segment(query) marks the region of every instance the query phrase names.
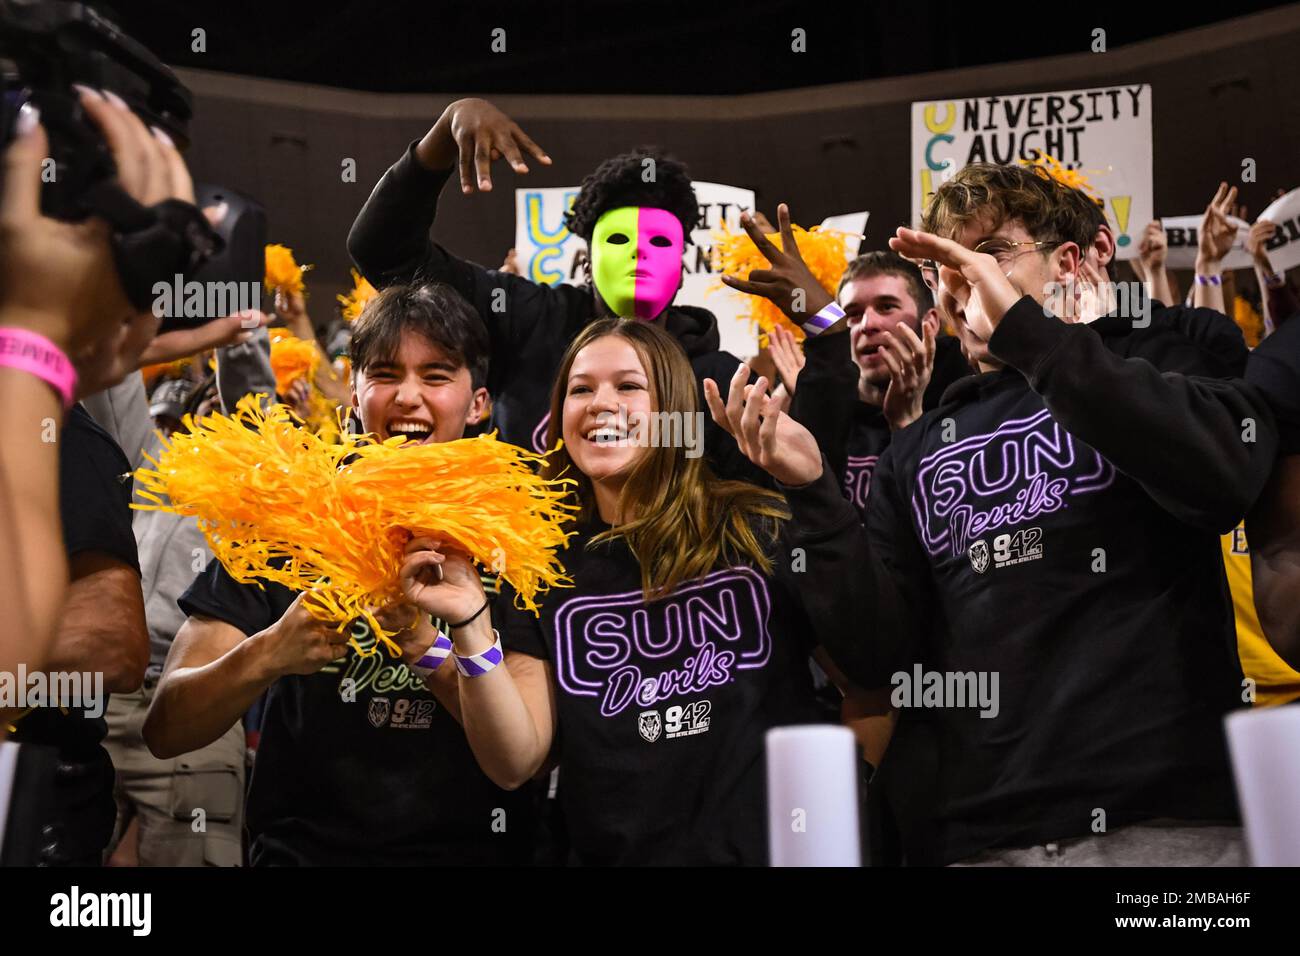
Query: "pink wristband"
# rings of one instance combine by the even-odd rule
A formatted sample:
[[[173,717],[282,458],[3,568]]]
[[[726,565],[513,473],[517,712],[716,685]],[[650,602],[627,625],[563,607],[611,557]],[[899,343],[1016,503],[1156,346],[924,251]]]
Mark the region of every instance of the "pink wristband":
[[[65,353],[48,338],[29,330],[11,327],[0,327],[0,365],[27,372],[42,379],[51,385],[60,396],[65,409],[70,409],[73,403],[77,378],[76,371]]]

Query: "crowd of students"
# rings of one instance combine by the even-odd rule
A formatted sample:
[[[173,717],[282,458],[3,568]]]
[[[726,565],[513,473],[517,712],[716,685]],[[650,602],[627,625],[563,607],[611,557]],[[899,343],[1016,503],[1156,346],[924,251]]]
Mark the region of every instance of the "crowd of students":
[[[1191,304],[1177,304],[1155,223],[1134,266],[1152,299],[1139,315],[1114,295],[1116,239],[1093,199],[1030,166],[969,165],[939,187],[921,222],[849,262],[836,291],[824,290],[801,259],[785,205],[776,210],[780,249],[748,214],[741,223],[771,266],[725,283],[776,304],[805,338],[779,327],[753,366],[722,350],[713,314],[674,302],[698,209],[687,168],[667,153],[640,149],[602,161],[584,180],[565,224],[588,245],[584,284],[547,286],[471,263],[430,238],[441,192],[454,177],[465,194],[490,187],[496,159],[523,175],[548,155],[492,103],[458,100],[381,177],[346,238],[353,261],[379,291],[348,330],[346,377],[329,379],[359,432],[414,447],[495,429],[500,440],[549,452],[542,477],[570,482],[575,532],[559,556],[574,586],[549,592],[538,615],[518,609],[512,589],[450,539],[423,530],[405,546],[401,602],[380,612],[402,651],[394,658],[363,620],[339,631],[282,584],[242,584],[205,552],[196,520],[161,511],[129,512],[126,474],[192,415],[229,410],[247,393],[301,405],[302,395],[277,394],[262,314],[163,335],[125,300],[102,225],[56,223],[38,210],[45,133],[30,108],[6,158],[0,247],[0,341],[39,342],[50,359],[42,369],[1,356],[0,597],[12,611],[0,669],[97,670],[114,696],[104,717],[53,708],[2,714],[13,740],[56,748],[59,762],[41,831],[41,862],[167,865],[766,864],[765,735],[771,727],[840,720],[859,740],[873,862],[917,865],[1238,864],[1245,856],[1222,722],[1231,710],[1300,700],[1300,366],[1300,301],[1267,260],[1268,222],[1250,232],[1267,333],[1250,349],[1219,283],[1235,191],[1223,186],[1207,208]],[[85,90],[81,101],[113,148],[123,186],[143,204],[195,198],[177,151],[113,100]],[[995,703],[898,695],[899,674],[991,679]],[[678,444],[634,441],[629,421],[657,415],[704,421],[702,455]],[[300,298],[281,296],[278,320],[314,338]],[[188,357],[152,382],[148,401],[139,369]],[[256,738],[254,770],[245,780],[245,722]]]

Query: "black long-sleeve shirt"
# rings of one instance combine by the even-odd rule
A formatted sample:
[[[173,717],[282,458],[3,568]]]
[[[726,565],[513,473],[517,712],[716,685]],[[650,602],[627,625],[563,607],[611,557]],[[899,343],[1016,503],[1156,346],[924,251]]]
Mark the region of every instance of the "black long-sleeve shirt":
[[[1235,526],[1263,487],[1277,442],[1271,414],[1250,384],[1223,376],[1223,362],[1187,336],[1188,316],[1164,309],[1142,330],[1113,315],[1088,325],[1063,324],[1026,296],[1004,316],[988,347],[1008,368],[968,378],[950,389],[942,406],[893,437],[874,475],[865,531],[807,543],[807,607],[820,639],[847,674],[863,686],[904,685],[899,675],[968,673],[998,679],[996,716],[983,717],[975,707],[905,706],[878,776],[900,825],[906,857],[912,863],[951,863],[996,846],[1026,845],[1086,835],[1145,819],[1232,820],[1236,812],[1222,729],[1222,715],[1243,703],[1232,613],[1217,536]],[[857,567],[851,582],[832,579],[819,568]]]
[[[582,329],[598,318],[594,294],[590,286],[544,285],[460,259],[428,237],[436,216],[438,196],[453,171],[433,172],[423,166],[415,156],[414,145],[385,173],[358,215],[348,237],[348,250],[359,270],[377,287],[416,280],[444,282],[457,290],[473,305],[489,331],[491,350],[487,387],[493,399],[493,424],[504,440],[531,450],[543,450],[552,388],[565,350]],[[682,345],[701,384],[706,377],[715,379],[724,398],[740,360],[721,349],[716,318],[705,309],[675,305],[666,311],[664,327]],[[698,396],[703,417],[705,453],[718,474],[768,483],[764,475],[741,455],[733,439],[711,420],[700,384]]]

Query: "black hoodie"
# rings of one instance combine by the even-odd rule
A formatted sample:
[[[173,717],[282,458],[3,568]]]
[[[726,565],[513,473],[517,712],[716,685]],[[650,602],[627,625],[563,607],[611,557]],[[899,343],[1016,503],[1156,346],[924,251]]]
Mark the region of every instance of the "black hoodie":
[[[377,287],[416,280],[444,282],[456,289],[473,305],[487,327],[492,346],[487,387],[493,399],[493,424],[504,440],[531,450],[543,450],[552,387],[566,348],[585,326],[598,318],[593,290],[588,286],[544,285],[464,261],[429,239],[440,193],[453,171],[431,172],[415,158],[413,142],[404,155],[383,175],[355,221],[348,237],[348,250],[359,270]],[[716,317],[702,308],[672,305],[665,314],[665,328],[683,347],[700,383],[706,376],[715,379],[724,398],[740,360],[721,349]],[[732,438],[714,423],[708,413],[701,384],[698,395],[704,418],[704,448],[718,474],[770,483],[740,453]]]
[[[807,542],[806,606],[819,637],[849,677],[864,687],[902,686],[900,673],[997,675],[997,716],[983,717],[974,706],[905,706],[876,782],[886,789],[909,863],[952,863],[996,846],[1023,846],[1090,835],[1145,819],[1232,820],[1237,817],[1222,728],[1223,715],[1242,704],[1241,673],[1218,536],[1234,527],[1260,492],[1277,446],[1272,416],[1253,387],[1224,373],[1225,363],[1187,334],[1198,323],[1219,331],[1227,320],[1201,310],[1160,310],[1142,330],[1112,315],[1088,325],[1062,323],[1027,296],[1006,313],[988,346],[1007,368],[965,378],[949,389],[942,406],[894,436],[873,477],[866,528],[850,538],[834,536]],[[847,564],[858,569],[851,587],[818,570]],[[802,502],[791,495],[797,520]]]

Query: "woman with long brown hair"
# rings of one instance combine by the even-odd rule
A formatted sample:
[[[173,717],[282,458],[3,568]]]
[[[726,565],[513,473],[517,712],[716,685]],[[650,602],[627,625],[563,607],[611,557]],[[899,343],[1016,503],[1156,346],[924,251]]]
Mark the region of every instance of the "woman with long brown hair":
[[[549,459],[548,476],[571,480],[580,521],[563,557],[574,589],[551,593],[538,617],[502,602],[501,637],[492,630],[478,576],[452,543],[423,538],[411,542],[403,574],[409,599],[452,624],[464,727],[474,753],[488,776],[505,788],[519,787],[556,759],[562,766],[561,802],[577,859],[594,864],[762,864],[767,862],[763,762],[764,734],[770,727],[817,720],[807,659],[815,643],[799,600],[800,554],[785,497],[774,491],[714,477],[698,450],[702,421],[692,369],[678,342],[646,322],[604,319],[587,327],[568,348],[552,393],[549,444],[564,443]],[[802,489],[783,489],[819,502],[824,535],[853,525],[853,512],[826,471],[801,476]]]

